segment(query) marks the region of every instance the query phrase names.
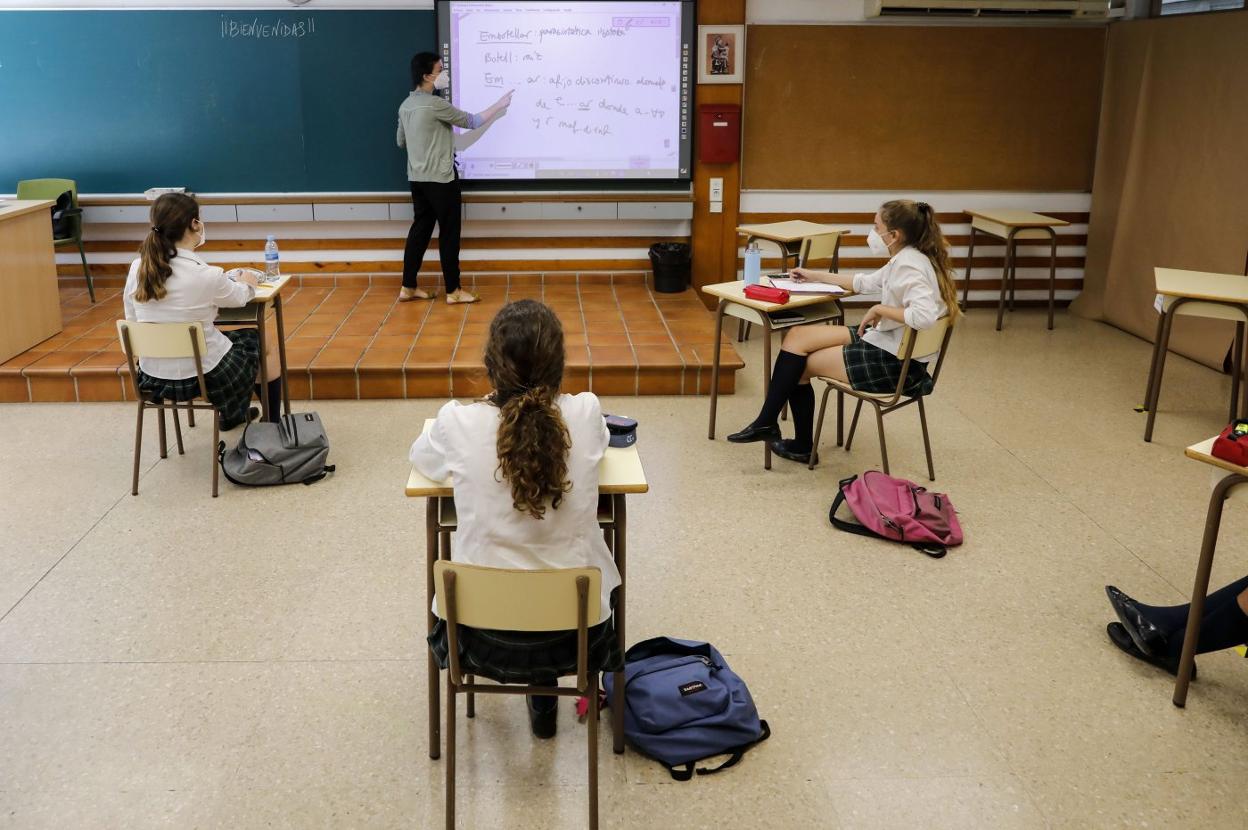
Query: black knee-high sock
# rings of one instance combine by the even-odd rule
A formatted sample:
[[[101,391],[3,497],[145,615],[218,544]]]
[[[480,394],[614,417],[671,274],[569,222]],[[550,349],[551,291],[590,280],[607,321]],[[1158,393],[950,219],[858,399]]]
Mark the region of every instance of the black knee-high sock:
[[[777,425],[780,413],[796,387],[799,385],[808,357],[781,350],[777,357],[773,370],[767,395],[758,415],[750,426],[757,427]]]
[[[812,446],[815,397],[811,383],[798,384],[788,400],[793,422],[795,435],[789,446],[793,451],[801,453],[810,451]]]
[[[1240,606],[1236,597],[1221,600],[1216,606],[1208,607],[1202,621],[1196,652],[1199,654],[1216,651],[1248,643],[1248,616]],[[1168,655],[1176,659],[1181,656],[1184,632],[1181,628],[1168,638]]]
[[[1181,643],[1188,616],[1190,604],[1186,603],[1173,606],[1151,606],[1136,602],[1137,606],[1154,625],[1169,638],[1177,637]],[[1206,597],[1205,614],[1207,616],[1228,602],[1234,603],[1240,594],[1248,589],[1248,575],[1227,585]]]

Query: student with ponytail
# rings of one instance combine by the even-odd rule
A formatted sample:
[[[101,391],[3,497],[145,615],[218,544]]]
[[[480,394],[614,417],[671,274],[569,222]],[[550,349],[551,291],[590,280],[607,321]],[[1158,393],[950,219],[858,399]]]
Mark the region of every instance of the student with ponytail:
[[[731,443],[770,441],[774,454],[807,464],[813,448],[814,393],[809,380],[818,375],[849,382],[855,390],[884,393],[893,391],[901,377],[902,362],[898,357],[904,327],[925,330],[947,315],[954,321],[960,314],[947,244],[929,203],[895,199],[880,206],[867,240],[872,252],[889,259],[878,271],[854,276],[796,268],[791,275],[795,279],[836,285],[859,294],[881,294],[881,302],[869,308],[858,327],[830,326],[804,326],[788,330],[773,369],[768,394],[757,417],[745,428],[727,437]],[[904,393],[914,396],[930,393],[933,383],[926,366],[936,355],[915,355],[908,369]],[[781,439],[778,418],[787,402],[793,414],[794,439]]]
[[[452,481],[459,521],[452,556],[455,561],[500,568],[547,569],[596,566],[602,573],[601,611],[606,621],[589,629],[590,671],[617,671],[623,664],[611,618],[611,593],[620,583],[619,573],[597,522],[598,468],[610,438],[598,399],[592,393],[560,394],[564,364],[564,338],[559,320],[550,308],[531,299],[506,304],[491,323],[483,361],[494,391],[481,400],[464,406],[452,400],[441,408],[434,423],[411,445],[410,463],[434,481]],[[534,633],[460,628],[461,663],[465,672],[504,682],[526,682],[553,686],[558,676],[576,671],[576,632]],[[556,698],[530,698],[529,713],[534,735],[548,738],[556,732]],[[428,640],[440,662],[446,666],[447,638],[444,624],[439,622]]]
[[[201,358],[209,400],[222,409],[221,429],[229,430],[257,415],[259,410],[248,408],[255,385],[260,356],[257,330],[220,331],[213,325],[219,308],[241,307],[254,299],[256,280],[244,271],[234,281],[219,267],[209,265],[193,252],[207,239],[197,200],[183,193],[170,193],[159,196],[151,210],[151,227],[140,248],[140,257],[132,262],[123,294],[125,319],[140,322],[202,322],[207,352]],[[180,401],[195,398],[200,392],[193,358],[140,358],[138,387],[155,398]],[[276,421],[281,378],[269,381],[270,412]]]

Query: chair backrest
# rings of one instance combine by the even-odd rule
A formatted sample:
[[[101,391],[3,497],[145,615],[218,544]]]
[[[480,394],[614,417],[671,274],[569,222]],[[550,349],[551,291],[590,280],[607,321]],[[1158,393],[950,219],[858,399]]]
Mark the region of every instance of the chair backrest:
[[[601,622],[601,572],[593,567],[550,570],[521,570],[492,568],[438,560],[434,568],[435,593],[443,616],[447,613],[445,576],[454,573],[456,623],[474,628],[523,631],[556,631],[577,629],[579,622],[577,578],[587,578],[586,603],[588,627]]]
[[[69,191],[72,195],[72,207],[78,207],[78,194],[75,180],[56,178],[45,178],[19,181],[17,185],[16,198],[20,200],[56,200],[62,193]]]
[[[799,266],[804,267],[809,267],[811,263],[827,259],[832,260],[839,250],[841,232],[837,231],[808,237],[803,241],[799,258]]]
[[[117,321],[117,328],[124,352],[136,359],[141,357],[158,358],[195,358],[197,346],[200,358],[207,353],[202,322],[170,323],[137,322],[122,319]]]
[[[922,357],[938,352],[934,365],[930,367],[929,371],[934,387],[939,378],[941,370],[953,329],[950,318],[946,316],[938,319],[934,325],[922,331],[907,327],[903,335],[899,350],[898,357],[903,363],[913,357]],[[899,398],[906,380],[904,375],[899,380],[898,393]]]

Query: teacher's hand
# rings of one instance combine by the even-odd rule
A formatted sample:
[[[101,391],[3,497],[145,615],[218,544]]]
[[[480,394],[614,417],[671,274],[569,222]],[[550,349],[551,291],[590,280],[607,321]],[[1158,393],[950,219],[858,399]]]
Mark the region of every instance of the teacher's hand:
[[[513,89],[504,94],[496,103],[495,106],[504,111],[509,107],[515,90]]]

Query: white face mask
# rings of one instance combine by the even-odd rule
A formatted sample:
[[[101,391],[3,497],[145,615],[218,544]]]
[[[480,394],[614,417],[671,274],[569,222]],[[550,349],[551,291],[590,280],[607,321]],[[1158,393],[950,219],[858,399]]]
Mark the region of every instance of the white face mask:
[[[195,246],[196,250],[197,249],[205,244],[206,240],[206,228],[201,220],[200,225],[200,237],[198,242]]]
[[[876,230],[873,227],[869,232],[867,239],[868,246],[872,252],[879,256],[887,257],[891,256],[888,246]]]
[[[449,74],[446,70],[439,73],[434,82],[434,89],[439,91],[448,89],[450,85]]]

